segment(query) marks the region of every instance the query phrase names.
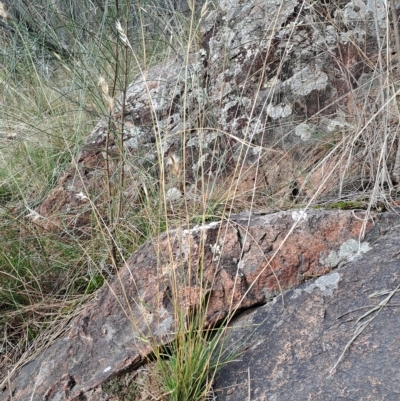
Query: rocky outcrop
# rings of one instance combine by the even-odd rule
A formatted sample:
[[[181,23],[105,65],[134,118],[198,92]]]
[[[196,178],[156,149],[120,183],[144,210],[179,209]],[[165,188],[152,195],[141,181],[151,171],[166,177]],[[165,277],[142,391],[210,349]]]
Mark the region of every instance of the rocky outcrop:
[[[371,245],[373,249],[337,270],[329,274],[290,290],[284,294],[284,305],[281,297],[235,319],[229,332],[228,340],[224,346],[228,349],[238,347],[242,354],[233,362],[224,366],[216,378],[214,390],[218,401],[267,400],[287,401],[304,400],[355,400],[394,401],[400,398],[399,373],[400,352],[398,345],[400,326],[399,294],[400,276],[400,261],[398,249],[398,228],[388,232]]]
[[[215,192],[228,193],[235,211],[246,201],[254,210],[267,209],[269,199],[280,199],[283,206],[334,191],[340,179],[341,191],[365,189],[377,175],[375,161],[382,148],[392,141],[390,135],[370,146],[369,130],[379,130],[381,121],[378,112],[371,123],[370,116],[376,113],[375,99],[385,99],[379,76],[391,61],[382,59],[381,37],[385,34],[386,14],[380,3],[372,1],[328,2],[309,4],[297,0],[271,1],[221,1],[203,17],[200,43],[192,53],[179,55],[144,72],[127,88],[124,105],[118,98],[109,119],[99,122],[68,169],[62,173],[50,194],[31,216],[39,229],[83,235],[90,234],[93,216],[110,225],[108,218],[113,189],[123,191],[124,204],[138,203],[145,188],[140,175],[147,174],[155,191],[160,184],[169,202],[177,202],[184,197],[188,206],[212,197]],[[362,253],[372,256],[374,242],[396,223],[395,214],[367,215],[363,212],[308,210],[299,209],[265,216],[244,213],[202,227],[172,230],[149,241],[126,262],[109,285],[105,285],[72,323],[69,331],[18,371],[0,390],[0,400],[78,400],[111,377],[142,365],[153,348],[173,341],[175,329],[174,305],[188,315],[200,305],[208,303],[205,326],[211,326],[247,308],[262,304],[309,279],[321,276]],[[320,324],[326,296],[315,291]],[[269,391],[284,394],[278,372],[271,379],[274,387]],[[341,272],[329,276],[324,292],[334,290],[331,279]],[[319,365],[322,372],[331,361],[333,352]],[[306,355],[317,356],[318,347],[310,350],[304,345]],[[350,154],[364,163],[343,163],[343,159],[351,160]],[[345,147],[348,132],[353,132],[351,146]],[[390,111],[385,118],[385,129],[392,124]],[[118,189],[118,176],[124,172],[124,185]],[[386,161],[390,163],[393,150],[387,149]],[[390,186],[389,178],[383,178],[378,184]],[[275,357],[285,356],[277,346]],[[343,343],[334,344],[335,355]],[[305,312],[314,307],[304,303]],[[310,328],[322,333],[313,323]]]
[[[320,276],[364,253],[373,254],[374,243],[396,220],[394,214],[373,215],[370,220],[364,220],[364,214],[348,211],[295,210],[266,216],[237,215],[226,221],[186,230],[174,230],[148,242],[129,259],[110,284],[103,287],[80,315],[71,324],[70,330],[47,349],[19,370],[15,376],[1,389],[0,400],[72,400],[85,399],[85,393],[95,388],[111,377],[142,365],[153,348],[171,342],[174,337],[175,327],[174,304],[187,315],[206,300],[208,305],[204,324],[210,326],[243,309],[262,304],[289,288],[293,287],[313,277]],[[366,231],[365,239],[359,241],[360,231]]]
[[[373,126],[368,120],[375,112],[376,102],[383,94],[377,64],[386,69],[388,60],[377,61],[382,53],[378,40],[384,33],[386,14],[380,2],[330,2],[308,5],[300,1],[266,1],[251,0],[245,1],[220,1],[214,10],[210,7],[202,22],[200,49],[187,56],[183,54],[147,70],[127,88],[125,104],[116,101],[116,110],[109,120],[99,122],[70,168],[59,178],[57,186],[38,208],[35,224],[47,230],[71,230],[75,233],[84,232],[93,217],[93,204],[106,223],[110,197],[104,187],[112,185],[124,168],[124,194],[125,204],[135,203],[143,189],[143,172],[147,170],[155,187],[162,181],[169,200],[176,201],[184,197],[189,204],[230,192],[235,210],[240,212],[242,203],[251,200],[255,210],[266,209],[272,199],[278,199],[273,207],[287,207],[294,200],[308,200],[318,192],[318,196],[366,190],[377,173],[374,149],[385,147],[390,138],[381,143],[371,143],[380,124],[379,116],[375,114]],[[383,172],[381,185],[391,185],[387,174]],[[387,149],[388,170],[394,149]],[[353,133],[350,146],[346,147],[346,135]],[[387,128],[392,122],[389,118],[383,122]],[[358,158],[364,163],[350,163]],[[362,112],[363,120],[357,117]]]

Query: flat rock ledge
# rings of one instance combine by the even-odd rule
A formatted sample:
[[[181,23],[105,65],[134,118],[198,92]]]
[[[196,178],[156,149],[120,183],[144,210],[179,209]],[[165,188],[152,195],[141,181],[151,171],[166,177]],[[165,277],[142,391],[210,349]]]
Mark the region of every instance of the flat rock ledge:
[[[256,216],[245,213],[189,230],[177,229],[147,241],[125,264],[111,282],[98,291],[79,316],[74,319],[68,332],[30,362],[23,366],[0,391],[0,401],[44,400],[48,401],[75,400],[87,400],[87,394],[110,378],[143,365],[154,347],[171,342],[175,331],[174,305],[180,305],[180,309],[188,313],[207,298],[208,306],[205,325],[210,326],[220,322],[234,311],[238,312],[267,302],[275,296],[312,278],[322,276],[363,253],[372,254],[373,243],[398,221],[393,213],[372,214],[367,221],[364,212],[332,210],[294,210],[262,216]],[[361,242],[359,235],[365,233]]]

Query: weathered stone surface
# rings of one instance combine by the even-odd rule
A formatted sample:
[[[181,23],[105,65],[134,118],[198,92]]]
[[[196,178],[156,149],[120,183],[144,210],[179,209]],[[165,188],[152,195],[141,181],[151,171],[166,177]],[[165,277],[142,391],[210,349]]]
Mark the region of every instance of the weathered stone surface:
[[[222,320],[235,309],[240,310],[264,303],[273,296],[310,278],[322,275],[361,253],[370,253],[374,241],[396,222],[394,214],[372,215],[365,225],[366,237],[359,244],[358,239],[364,223],[364,214],[350,211],[295,210],[264,216],[237,215],[229,220],[187,230],[174,230],[148,242],[130,258],[110,284],[97,292],[95,298],[72,323],[69,332],[20,370],[11,381],[11,390],[7,385],[1,390],[0,401],[15,400],[77,400],[112,376],[142,364],[154,345],[166,344],[173,339],[175,328],[174,304],[178,304],[180,310],[189,312],[207,298],[208,304],[206,325],[212,325]]]
[[[127,89],[125,106],[118,102],[110,123],[103,121],[99,122],[71,167],[59,180],[55,189],[37,210],[40,217],[34,222],[45,229],[67,228],[83,232],[91,218],[85,202],[79,205],[74,201],[83,188],[101,215],[106,216],[107,201],[105,183],[120,173],[122,157],[126,158],[124,195],[134,201],[142,188],[138,172],[151,171],[156,177],[162,164],[165,170],[166,191],[184,194],[188,202],[195,202],[205,190],[209,199],[216,190],[223,192],[236,187],[234,207],[248,200],[250,190],[255,194],[251,199],[255,209],[265,209],[270,198],[281,199],[281,205],[289,203],[294,185],[301,199],[306,200],[319,189],[319,196],[334,191],[339,180],[346,171],[352,174],[341,192],[365,189],[375,173],[374,161],[364,157],[370,151],[367,132],[379,125],[378,115],[374,116],[374,126],[363,126],[358,116],[361,109],[364,122],[376,111],[374,98],[382,95],[381,86],[373,74],[378,65],[375,61],[380,53],[377,38],[385,35],[386,14],[380,2],[330,2],[308,5],[299,0],[271,1],[247,0],[219,1],[202,22],[201,50],[191,54],[187,61],[184,54],[150,69],[136,79]],[[347,165],[343,170],[344,152],[329,152],[348,132],[365,133],[357,146],[351,148],[352,156],[366,162]],[[185,171],[171,171],[171,160],[185,160]],[[110,177],[106,177],[105,158],[110,160]],[[121,134],[124,142],[123,150],[120,141]],[[58,207],[52,207],[56,197]]]
[[[284,294],[284,305],[280,296],[263,306],[234,319],[229,341],[224,345],[228,349],[234,345],[246,349],[238,360],[223,367],[216,379],[214,389],[218,401],[268,400],[281,401],[311,400],[322,401],[354,400],[395,401],[400,399],[400,354],[399,343],[400,321],[400,260],[398,227],[369,245],[373,249],[334,272],[290,290]],[[331,371],[357,330],[373,318],[354,340],[335,369]],[[394,296],[384,304],[391,292]]]

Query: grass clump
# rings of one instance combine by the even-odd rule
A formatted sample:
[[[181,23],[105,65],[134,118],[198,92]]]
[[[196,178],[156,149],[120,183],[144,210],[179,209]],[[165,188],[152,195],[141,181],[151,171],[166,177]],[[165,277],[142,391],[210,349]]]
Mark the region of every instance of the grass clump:
[[[221,340],[223,332],[223,328],[204,332],[202,328],[193,323],[187,331],[179,331],[176,338],[171,344],[164,348],[163,352],[157,354],[156,372],[160,386],[164,389],[164,393],[170,401],[197,400],[207,400],[212,392],[212,385],[214,376],[223,365],[235,359],[234,353],[221,355]]]

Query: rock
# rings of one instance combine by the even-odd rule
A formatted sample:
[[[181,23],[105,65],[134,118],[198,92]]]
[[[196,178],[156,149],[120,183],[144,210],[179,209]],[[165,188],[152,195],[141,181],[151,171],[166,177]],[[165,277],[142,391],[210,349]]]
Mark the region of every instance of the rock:
[[[189,203],[197,204],[206,191],[209,200],[217,190],[224,194],[236,187],[233,206],[239,212],[244,201],[249,202],[249,191],[255,192],[251,200],[255,209],[265,210],[269,199],[278,199],[274,207],[287,209],[293,200],[292,185],[296,182],[298,198],[306,201],[315,196],[318,187],[318,197],[341,194],[367,188],[369,182],[374,180],[377,161],[364,158],[371,148],[365,138],[350,149],[341,142],[348,133],[368,135],[369,126],[362,126],[356,117],[362,109],[365,122],[373,115],[374,124],[379,125],[379,114],[364,100],[382,96],[381,86],[373,72],[378,64],[374,61],[382,51],[376,38],[385,35],[386,14],[380,4],[372,2],[329,2],[307,5],[300,1],[221,0],[215,9],[210,8],[201,25],[201,48],[190,54],[185,66],[186,55],[182,54],[151,68],[132,82],[127,89],[125,105],[118,98],[109,131],[109,122],[99,121],[72,165],[58,180],[57,185],[37,210],[40,217],[34,223],[46,230],[59,231],[66,228],[79,235],[87,232],[92,216],[85,202],[77,204],[75,195],[86,189],[99,214],[105,218],[109,206],[105,186],[120,170],[123,157],[132,168],[125,172],[124,196],[135,201],[142,190],[138,172],[148,171],[158,184],[160,165],[168,167],[162,175],[167,188],[175,187],[184,194]],[[171,158],[185,161],[185,176],[168,166]],[[347,163],[346,168],[339,168],[349,153],[367,163]],[[107,178],[105,163],[107,157],[110,164]],[[124,147],[118,139],[122,131]],[[384,124],[397,123],[396,117]],[[347,172],[351,179],[343,181]],[[213,185],[204,185],[205,180]]]
[[[400,315],[399,305],[400,299],[400,255],[398,249],[398,230],[394,228],[370,244],[371,250],[329,274],[305,283],[284,293],[283,300],[280,295],[264,306],[245,313],[234,319],[228,335],[229,339],[223,346],[228,350],[237,345],[243,353],[235,361],[224,366],[216,377],[214,391],[218,401],[269,400],[284,401],[309,400],[322,401],[353,400],[394,401],[400,398],[400,352],[399,347]]]
[[[1,390],[0,400],[42,400],[53,401],[85,399],[85,393],[90,392],[110,378],[125,371],[135,369],[145,362],[153,347],[169,343],[174,338],[175,326],[174,303],[187,314],[208,298],[205,326],[212,326],[226,318],[232,310],[236,312],[265,303],[285,290],[300,284],[308,279],[326,274],[333,269],[365,253],[371,261],[375,260],[373,243],[396,223],[395,214],[374,215],[366,222],[364,213],[350,211],[296,210],[264,216],[254,216],[244,213],[221,223],[216,222],[189,230],[178,229],[146,242],[126,263],[109,285],[105,285],[72,323],[69,331],[17,372]],[[320,287],[325,286],[326,293],[333,291],[336,284],[326,280],[319,283]],[[361,231],[366,231],[365,239],[358,243]]]

